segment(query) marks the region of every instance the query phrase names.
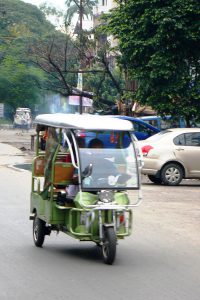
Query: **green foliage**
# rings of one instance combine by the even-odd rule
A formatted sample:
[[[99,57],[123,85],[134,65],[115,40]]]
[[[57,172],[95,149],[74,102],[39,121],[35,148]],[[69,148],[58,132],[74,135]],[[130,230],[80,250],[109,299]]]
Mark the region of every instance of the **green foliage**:
[[[1,19],[0,26],[1,33],[9,33],[9,29],[14,26],[22,24],[33,34],[39,35],[43,35],[44,33],[53,29],[53,25],[50,22],[46,21],[44,14],[34,5],[28,4],[22,1],[18,0],[1,0],[1,8],[2,12],[0,17]]]
[[[45,76],[43,72],[32,64],[29,54],[29,48],[30,42],[34,42],[39,38],[47,33],[54,31],[55,32],[53,25],[46,21],[44,14],[35,6],[23,2],[18,0],[1,0],[0,25],[0,100],[6,104],[9,108],[10,113],[14,112],[17,106],[26,106],[32,108],[40,100],[41,92],[39,87],[45,79]]]
[[[10,119],[4,118],[0,118],[0,125],[4,124],[8,125],[6,124],[10,124],[11,126],[12,122]]]
[[[105,70],[102,69],[102,72],[85,74],[83,78],[84,85],[84,89],[91,91],[95,96],[94,97],[94,103],[95,107],[102,108],[109,108],[107,107],[112,105],[117,102],[116,101],[120,99],[121,96],[119,92],[114,84],[113,80],[110,77]],[[116,67],[113,71],[112,69],[112,74],[115,78],[116,81],[120,83],[121,89],[124,84],[124,79],[121,74],[120,70]],[[99,69],[99,65],[95,65],[97,66],[93,66],[93,69]]]
[[[42,79],[42,75],[40,71],[32,66],[28,67],[21,63],[15,58],[12,56],[7,56],[4,60],[0,67],[0,95],[1,103],[3,99],[4,102],[12,108],[10,112],[14,112],[16,107],[21,106],[29,107],[32,109],[34,108],[34,104],[37,103],[39,96],[39,90],[37,84],[37,80]]]
[[[127,0],[125,1],[117,1],[119,5],[107,18],[107,25],[105,30],[113,34],[119,40],[119,48],[121,52],[121,64],[127,69],[132,78],[139,81],[139,87],[136,96],[141,103],[150,105],[160,113],[165,114],[169,113],[175,116],[185,116],[187,119],[200,116],[200,82],[199,78],[200,74],[200,4],[199,0],[155,0],[151,1],[147,0]]]

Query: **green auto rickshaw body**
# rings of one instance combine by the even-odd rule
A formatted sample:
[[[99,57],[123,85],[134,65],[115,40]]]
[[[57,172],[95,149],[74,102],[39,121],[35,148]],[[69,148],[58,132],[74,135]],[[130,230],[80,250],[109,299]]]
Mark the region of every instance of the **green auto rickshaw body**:
[[[76,239],[83,241],[92,241],[102,246],[105,263],[111,264],[114,260],[116,250],[114,244],[118,240],[130,235],[132,228],[132,208],[139,205],[141,201],[140,178],[140,168],[141,164],[137,142],[130,134],[133,125],[128,121],[108,117],[83,115],[52,114],[36,116],[36,129],[37,133],[35,149],[36,153],[32,166],[32,182],[30,206],[30,218],[33,222],[33,235],[36,246],[42,246],[45,235],[50,234],[51,230],[61,231]],[[95,131],[96,141],[100,137],[116,134],[117,138],[111,148],[101,148],[91,149],[85,144],[79,147],[79,130]],[[132,204],[128,195],[131,190],[138,191],[136,201]],[[77,193],[71,196],[65,191],[71,187],[76,187]],[[124,146],[124,138],[130,136],[130,142]],[[75,185],[73,179],[76,175],[77,181]],[[47,137],[44,142],[45,132]]]

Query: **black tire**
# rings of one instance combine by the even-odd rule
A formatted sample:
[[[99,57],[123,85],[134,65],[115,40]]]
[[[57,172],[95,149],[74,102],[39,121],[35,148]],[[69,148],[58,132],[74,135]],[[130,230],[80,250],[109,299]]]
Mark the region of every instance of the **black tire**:
[[[162,184],[162,182],[161,178],[158,178],[153,175],[148,175],[149,180],[155,184],[159,184],[157,185]]]
[[[116,241],[117,243],[116,235],[114,229],[115,228],[109,227],[104,229],[104,241],[102,246],[102,250],[103,258],[105,263],[110,265],[114,262],[116,254]]]
[[[45,224],[46,224],[43,220],[39,219],[36,215],[35,218],[33,221],[33,236],[34,244],[38,247],[42,247],[42,246],[44,242],[46,232],[46,228]]]
[[[165,165],[161,171],[161,179],[165,185],[174,186],[179,185],[183,178],[183,171],[182,167],[175,163],[170,163],[166,165]]]

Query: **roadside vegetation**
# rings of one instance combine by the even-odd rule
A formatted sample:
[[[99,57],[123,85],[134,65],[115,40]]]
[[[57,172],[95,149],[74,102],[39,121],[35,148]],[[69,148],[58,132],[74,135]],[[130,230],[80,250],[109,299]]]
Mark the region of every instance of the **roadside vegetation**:
[[[118,6],[106,18],[107,24],[104,28],[104,32],[110,32],[118,41],[118,49],[121,53],[120,58],[120,65],[127,70],[130,78],[138,82],[138,87],[135,93],[135,97],[140,103],[149,105],[155,109],[159,114],[170,114],[177,117],[184,116],[188,123],[193,118],[200,119],[200,39],[200,2],[197,0],[171,0],[167,1],[157,0],[153,1],[143,0],[131,0],[121,1],[117,0]]]
[[[30,5],[18,0],[1,0],[0,23],[0,102],[5,103],[5,111],[6,115],[11,117],[18,106],[27,106],[33,109],[35,104],[39,103],[42,94],[38,83],[45,81],[45,76],[43,72],[32,63],[29,57],[29,46],[31,41],[36,40],[42,35],[44,35],[48,32],[55,31],[53,26],[46,20],[44,15],[36,6]]]
[[[129,0],[124,1],[116,0],[118,6],[102,18],[97,27],[89,31],[83,29],[82,23],[84,18],[90,17],[95,0],[66,0],[66,11],[61,11],[43,4],[39,10],[36,6],[17,0],[2,0],[0,15],[0,101],[7,104],[6,115],[12,115],[17,106],[27,106],[32,109],[39,104],[47,93],[56,93],[66,97],[70,95],[84,96],[93,99],[95,109],[101,110],[103,113],[111,111],[112,106],[117,105],[119,113],[134,114],[131,110],[135,102],[141,106],[149,106],[162,115],[170,114],[174,117],[184,117],[189,127],[190,120],[200,120],[200,37],[199,33],[200,3],[196,0],[171,0],[167,1]],[[64,19],[62,28],[56,28],[47,20],[46,16],[56,16]],[[73,37],[70,30],[74,14],[79,15]],[[107,38],[109,35],[115,38],[117,46],[111,45]],[[81,73],[82,90],[77,84]]]

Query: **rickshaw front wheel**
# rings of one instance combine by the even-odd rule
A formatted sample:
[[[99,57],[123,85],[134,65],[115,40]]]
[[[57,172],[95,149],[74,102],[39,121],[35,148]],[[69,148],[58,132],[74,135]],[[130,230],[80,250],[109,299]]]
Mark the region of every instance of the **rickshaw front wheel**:
[[[33,221],[33,238],[34,242],[37,247],[42,247],[42,244],[43,246],[46,231],[45,228],[46,228],[45,223],[44,221],[40,219],[36,216],[35,217]]]
[[[115,232],[113,227],[108,227],[104,229],[104,241],[102,247],[102,252],[104,261],[106,264],[110,264],[110,265],[114,262],[116,254],[116,243],[117,241]]]

